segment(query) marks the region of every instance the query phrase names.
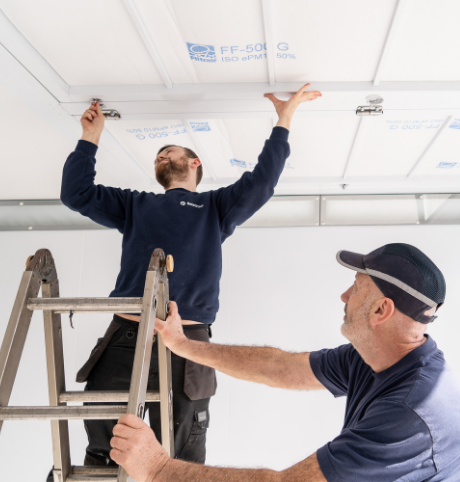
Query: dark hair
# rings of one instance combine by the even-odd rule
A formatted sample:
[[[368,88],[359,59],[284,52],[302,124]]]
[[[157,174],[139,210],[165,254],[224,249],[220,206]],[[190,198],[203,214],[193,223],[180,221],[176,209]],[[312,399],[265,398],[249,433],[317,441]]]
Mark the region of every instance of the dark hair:
[[[160,149],[157,153],[157,155],[161,152],[168,148],[173,147],[179,147],[183,149],[184,149],[186,157],[189,158],[193,159],[198,158],[198,157],[195,152],[188,148],[176,145],[170,144],[172,145],[166,145],[160,148]],[[203,175],[203,169],[202,164],[200,164],[197,169],[196,178],[196,185],[198,186],[202,179]]]

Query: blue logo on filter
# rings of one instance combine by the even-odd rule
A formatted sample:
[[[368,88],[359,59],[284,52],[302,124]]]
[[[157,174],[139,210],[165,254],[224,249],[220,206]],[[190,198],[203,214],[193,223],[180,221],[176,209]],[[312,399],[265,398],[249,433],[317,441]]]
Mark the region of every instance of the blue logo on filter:
[[[202,62],[207,62],[216,63],[216,54],[214,46],[210,45],[200,44],[196,44],[187,42],[188,51],[191,59]]]
[[[454,119],[452,123],[450,124],[449,128],[460,129],[460,118],[456,118],[458,119]]]
[[[205,132],[206,131],[211,131],[210,127],[208,123],[209,122],[190,122],[191,128],[192,126],[193,131]]]
[[[442,162],[438,164],[437,168],[448,169],[454,168],[457,164],[456,162],[452,163]]]
[[[233,158],[234,159],[230,159],[230,162],[232,166],[235,166],[245,168],[247,167],[247,165],[245,161],[238,160]]]

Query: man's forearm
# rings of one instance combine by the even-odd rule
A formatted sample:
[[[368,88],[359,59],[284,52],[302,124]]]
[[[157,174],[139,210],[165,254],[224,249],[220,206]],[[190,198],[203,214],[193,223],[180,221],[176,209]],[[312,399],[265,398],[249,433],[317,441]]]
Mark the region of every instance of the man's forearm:
[[[170,459],[163,469],[153,478],[148,480],[148,482],[222,482],[281,482],[280,473],[267,469],[241,469],[212,467],[185,462],[175,459]]]
[[[285,352],[276,348],[268,347],[222,345],[185,339],[179,347],[171,347],[175,354],[203,365],[209,366],[235,378],[265,384],[273,387],[286,388],[298,388],[294,384],[293,358],[297,356],[305,356],[305,354],[294,354]]]
[[[318,463],[316,453],[306,459],[287,469],[280,472],[267,469],[242,469],[213,467],[195,464],[174,459],[170,459],[159,473],[158,472],[154,478],[146,479],[150,482],[258,482],[327,482],[323,475]]]

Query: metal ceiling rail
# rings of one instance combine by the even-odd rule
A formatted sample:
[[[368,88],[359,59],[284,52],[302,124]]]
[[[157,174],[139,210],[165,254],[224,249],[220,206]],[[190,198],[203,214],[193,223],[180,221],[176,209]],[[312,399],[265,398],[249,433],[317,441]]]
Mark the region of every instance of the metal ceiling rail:
[[[73,101],[85,101],[93,96],[101,98],[105,101],[136,101],[161,100],[165,101],[189,100],[184,96],[195,96],[194,100],[207,99],[219,99],[226,98],[233,99],[250,100],[257,96],[261,96],[266,93],[297,92],[301,86],[302,82],[277,82],[272,88],[268,82],[237,82],[233,83],[194,83],[174,84],[170,90],[164,84],[120,85],[70,85],[69,94]],[[357,93],[363,96],[373,93],[383,94],[387,92],[413,93],[422,92],[429,94],[447,92],[460,94],[460,81],[388,81],[380,82],[378,86],[369,81],[343,82],[317,82],[311,81],[311,89],[318,90],[324,93]]]
[[[404,9],[407,5],[407,0],[397,0],[397,2],[389,29],[386,38],[383,49],[381,54],[376,72],[374,78],[373,85],[377,87],[380,83],[380,80],[383,74],[386,64],[395,36],[398,27],[401,21],[402,13]]]
[[[454,116],[448,116],[444,121],[444,122],[438,129],[435,135],[423,152],[410,171],[407,175],[407,179],[413,176],[420,166],[423,160],[435,144],[441,135],[450,123],[453,117]]]
[[[183,119],[182,121],[187,132],[191,138],[197,149],[197,154],[201,159],[205,167],[209,172],[213,181],[216,181],[218,178],[212,161],[201,141],[191,125],[189,120]]]
[[[139,34],[147,49],[167,88],[170,89],[174,86],[169,74],[162,60],[158,50],[145,25],[140,14],[135,5],[134,0],[123,0],[123,4],[124,4]]]
[[[270,0],[262,0],[263,22],[264,28],[265,38],[267,49],[267,63],[269,82],[269,87],[274,87],[276,82],[275,81],[274,50],[273,47],[273,31],[271,21],[271,11]]]

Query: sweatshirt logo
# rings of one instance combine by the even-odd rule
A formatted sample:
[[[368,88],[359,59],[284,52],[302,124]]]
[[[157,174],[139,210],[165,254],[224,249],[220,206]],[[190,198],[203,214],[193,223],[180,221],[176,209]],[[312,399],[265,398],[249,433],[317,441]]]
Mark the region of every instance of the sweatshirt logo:
[[[188,205],[199,209],[203,207],[205,205],[201,204],[203,205],[199,205],[189,202],[181,201],[180,204],[182,206]]]

